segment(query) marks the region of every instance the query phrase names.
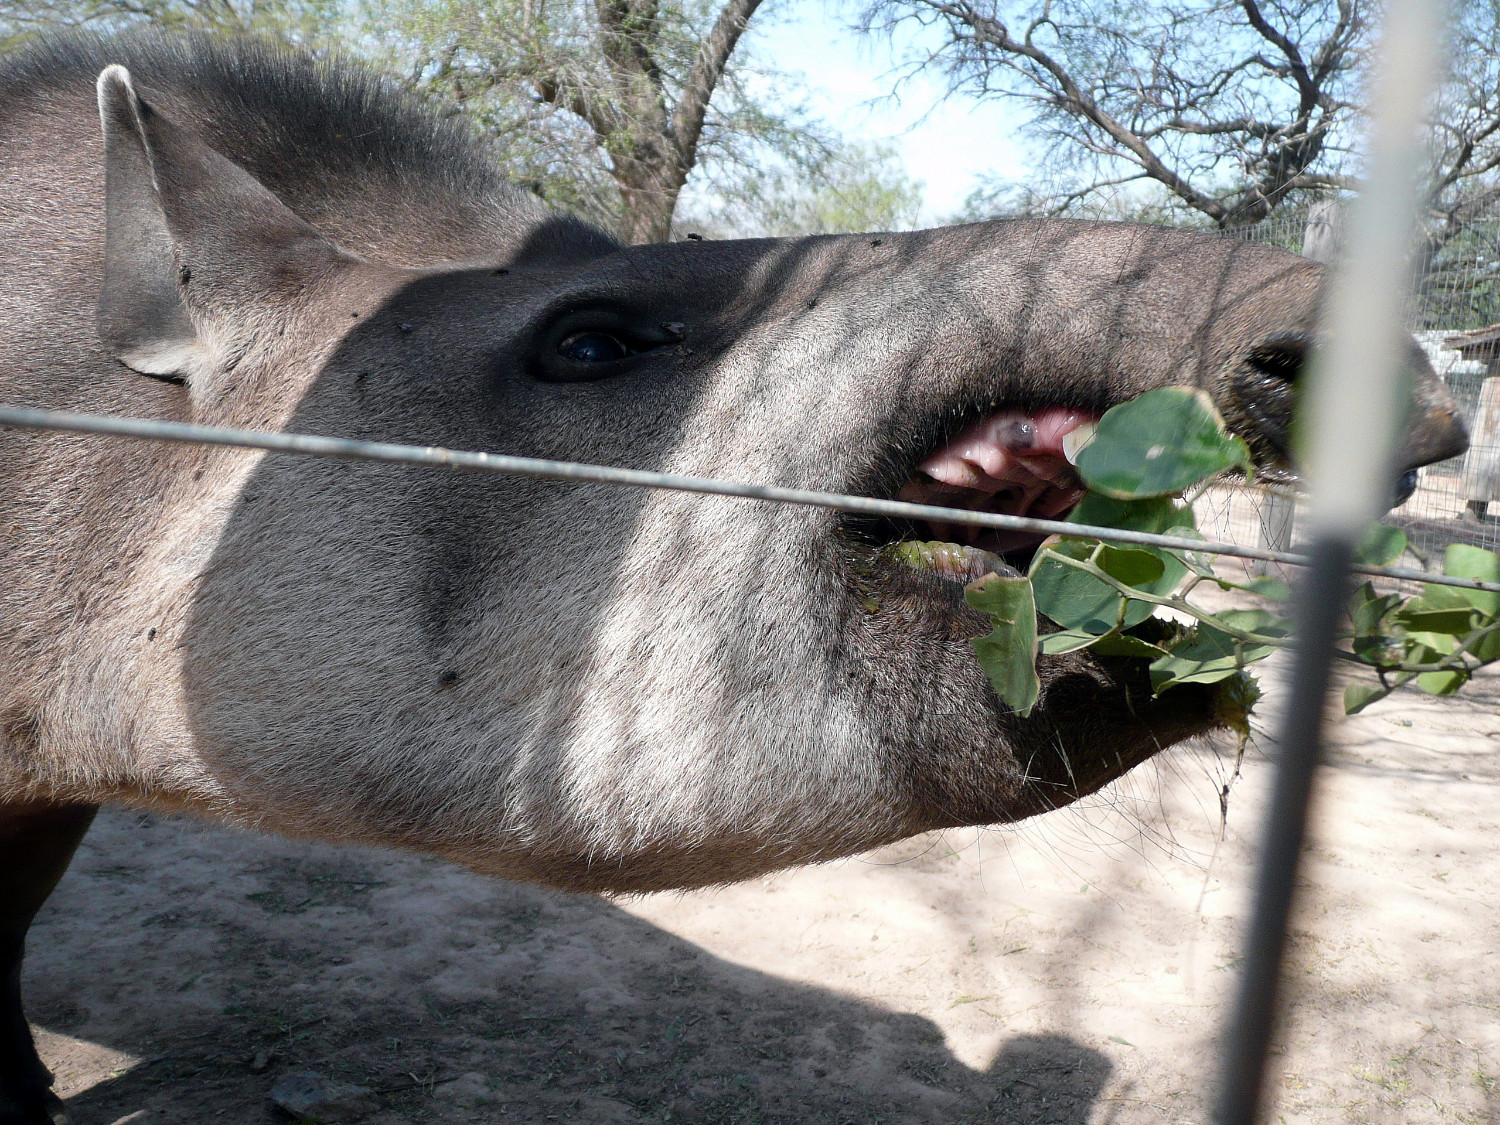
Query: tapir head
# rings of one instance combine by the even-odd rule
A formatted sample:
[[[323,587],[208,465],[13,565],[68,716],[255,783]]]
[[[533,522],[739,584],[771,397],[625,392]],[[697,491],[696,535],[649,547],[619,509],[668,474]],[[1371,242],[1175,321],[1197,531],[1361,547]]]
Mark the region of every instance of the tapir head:
[[[868,523],[827,512],[735,500],[196,449],[177,453],[161,539],[192,563],[155,572],[155,619],[175,643],[156,647],[135,729],[178,751],[169,772],[187,801],[282,830],[419,845],[498,873],[579,888],[644,889],[718,881],[853,851],[929,828],[1013,820],[1069,803],[1168,745],[1217,726],[1213,689],[1183,685],[1155,699],[1139,669],[1081,654],[1042,659],[1040,703],[1025,719],[992,692],[968,644],[987,624],[962,603],[963,574],[907,570],[882,550],[892,538],[966,532]],[[1064,515],[1078,495],[1062,449],[1075,425],[1155,386],[1203,386],[1266,464],[1285,464],[1289,414],[1319,305],[1321,269],[1297,257],[1229,240],[1137,226],[1022,220],[911,233],[627,247],[541,211],[511,237],[453,262],[393,265],[330,217],[316,227],[111,68],[99,80],[108,169],[108,237],[98,332],[117,357],[144,375],[181,381],[193,419],[556,458],[875,496],[913,495],[986,510]],[[1408,465],[1453,455],[1465,442],[1450,399],[1423,366]],[[1033,543],[970,537],[962,568],[999,553],[1021,563]]]

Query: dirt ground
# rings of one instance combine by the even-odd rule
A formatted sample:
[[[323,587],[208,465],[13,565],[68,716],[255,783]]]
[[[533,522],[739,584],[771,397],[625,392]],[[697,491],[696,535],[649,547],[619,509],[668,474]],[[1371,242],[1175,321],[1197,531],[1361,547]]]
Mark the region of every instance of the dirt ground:
[[[315,846],[118,811],[104,814],[33,934],[26,982],[39,1040],[78,1125],[280,1121],[267,1096],[281,1074],[306,1069],[376,1090],[374,1122],[1018,1123],[1060,1125],[1206,1122],[1218,1035],[1233,977],[1270,749],[1262,739],[1232,792],[1222,844],[1218,789],[1232,767],[1232,751],[1179,749],[1080,808],[1019,829],[956,832],[909,841],[866,857],[717,891],[612,902],[507,885],[411,855]],[[1487,677],[1456,701],[1401,694],[1347,724],[1327,775],[1317,840],[1306,857],[1305,909],[1294,936],[1296,1001],[1278,1064],[1281,1122],[1500,1123],[1500,676]]]

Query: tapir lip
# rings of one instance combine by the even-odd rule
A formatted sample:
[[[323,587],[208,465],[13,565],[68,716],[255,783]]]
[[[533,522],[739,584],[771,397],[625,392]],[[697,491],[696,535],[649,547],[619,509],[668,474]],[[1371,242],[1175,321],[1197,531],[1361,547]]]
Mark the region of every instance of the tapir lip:
[[[1032,397],[999,403],[946,405],[884,445],[888,452],[860,479],[850,483],[850,493],[976,511],[1007,511],[1004,493],[944,485],[923,473],[923,466],[962,434],[979,423],[1011,413],[1034,416],[1050,412],[1071,412],[1083,420],[1098,417],[1109,404],[1092,402],[1048,400]],[[1024,569],[1043,535],[1027,533],[999,533],[960,524],[933,526],[909,521],[845,514],[838,522],[843,537],[864,548],[879,551],[903,541],[950,541],[1002,556],[1008,565]],[[1076,483],[1077,495],[1057,498],[1046,510],[1024,513],[1046,518],[1064,519],[1082,496],[1081,482]],[[1073,467],[1056,456],[1055,479],[1058,486],[1077,479]],[[922,481],[936,487],[920,488]]]

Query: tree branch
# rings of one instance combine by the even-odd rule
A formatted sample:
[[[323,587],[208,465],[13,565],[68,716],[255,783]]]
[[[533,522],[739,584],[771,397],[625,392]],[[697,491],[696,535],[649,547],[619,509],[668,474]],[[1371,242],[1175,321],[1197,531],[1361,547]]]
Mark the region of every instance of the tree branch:
[[[1027,28],[1025,43],[1015,40],[999,20],[974,10],[971,4],[924,0],[933,9],[967,24],[976,39],[1008,54],[1029,59],[1051,76],[1056,85],[1052,93],[1058,107],[1093,124],[1126,150],[1147,175],[1161,183],[1194,208],[1221,222],[1227,217],[1227,209],[1216,200],[1201,193],[1166,165],[1142,139],[1105,110],[1087,94],[1064,66],[1033,42],[1037,28],[1052,23],[1045,14]],[[1021,71],[1044,88],[1034,75]]]
[[[618,112],[607,103],[586,97],[583,91],[575,86],[564,84],[555,72],[536,75],[532,79],[532,84],[540,100],[566,110],[583,120],[594,134],[601,146],[619,130],[621,125]]]
[[[696,160],[696,151],[711,97],[740,38],[763,0],[729,0],[720,12],[710,33],[701,46],[673,114],[669,129],[682,166],[684,179]]]

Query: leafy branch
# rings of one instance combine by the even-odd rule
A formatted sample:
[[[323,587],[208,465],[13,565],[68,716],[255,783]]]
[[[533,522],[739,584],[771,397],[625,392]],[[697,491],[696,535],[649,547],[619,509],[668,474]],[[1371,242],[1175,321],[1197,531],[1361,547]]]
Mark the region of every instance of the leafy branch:
[[[1148,547],[1122,547],[1095,538],[1059,536],[1044,542],[1026,576],[986,575],[966,588],[967,603],[991,616],[992,632],[972,644],[1000,698],[1022,715],[1030,712],[1040,691],[1035,661],[1087,650],[1101,656],[1147,660],[1154,694],[1188,683],[1219,685],[1222,715],[1243,730],[1259,692],[1247,667],[1294,643],[1291,621],[1267,607],[1211,610],[1192,599],[1200,587],[1241,592],[1274,604],[1287,600],[1286,584],[1269,577],[1239,583],[1215,574],[1209,554]],[[1176,387],[1151,392],[1107,412],[1078,458],[1077,470],[1091,491],[1068,519],[1075,523],[1189,537],[1198,535],[1193,510],[1179,499],[1185,491],[1231,469],[1252,470],[1244,443],[1228,433],[1207,395],[1195,389]],[[1351,683],[1344,695],[1345,711],[1352,714],[1412,681],[1429,694],[1444,696],[1458,691],[1480,667],[1500,659],[1500,593],[1426,584],[1419,595],[1381,594],[1367,581],[1351,597],[1348,625],[1335,656],[1374,675],[1374,682]],[[1500,555],[1456,543],[1447,549],[1444,574],[1500,583]],[[1377,524],[1359,547],[1359,562],[1388,566],[1407,550],[1406,536],[1397,528]],[[1056,628],[1039,632],[1038,614]],[[1162,619],[1159,610],[1172,611],[1178,619]]]

